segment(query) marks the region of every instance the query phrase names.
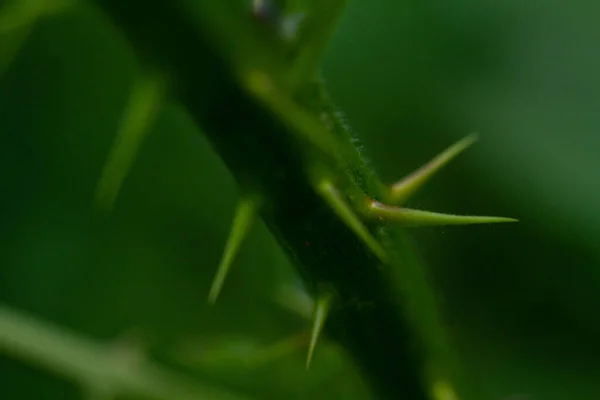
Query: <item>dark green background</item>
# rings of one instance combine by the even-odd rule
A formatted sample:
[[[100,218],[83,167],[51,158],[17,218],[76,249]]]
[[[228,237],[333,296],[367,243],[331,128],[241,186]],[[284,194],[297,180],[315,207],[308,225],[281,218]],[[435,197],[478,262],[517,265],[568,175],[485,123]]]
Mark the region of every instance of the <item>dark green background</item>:
[[[479,131],[482,140],[435,179],[410,205],[445,212],[502,215],[520,218],[520,224],[414,230],[418,252],[434,273],[448,312],[449,329],[457,337],[474,381],[494,400],[521,393],[540,400],[600,398],[600,208],[600,5],[585,1],[430,1],[351,0],[322,65],[333,97],[359,135],[383,180],[393,182],[466,134]],[[137,69],[131,50],[114,27],[92,8],[82,7],[40,21],[0,82],[0,247],[0,301],[102,340],[115,338],[134,328],[163,359],[186,338],[248,341],[267,345],[304,329],[304,320],[274,304],[273,294],[280,285],[296,283],[296,275],[263,225],[257,225],[238,258],[215,309],[205,305],[207,292],[223,248],[238,195],[234,181],[196,126],[175,105],[166,106],[148,136],[120,194],[114,214],[105,217],[93,209],[94,189],[109,151]],[[229,364],[202,368],[203,378],[261,398],[368,398],[363,385],[338,351],[326,345],[319,348],[311,371],[304,371],[302,350],[259,369]],[[75,388],[10,359],[0,358],[0,385],[3,399],[78,398]]]

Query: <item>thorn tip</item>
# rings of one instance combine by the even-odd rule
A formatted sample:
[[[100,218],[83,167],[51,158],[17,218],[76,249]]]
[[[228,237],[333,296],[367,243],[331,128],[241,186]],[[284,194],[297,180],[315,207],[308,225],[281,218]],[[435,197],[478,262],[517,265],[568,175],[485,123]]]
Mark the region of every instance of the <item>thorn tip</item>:
[[[211,286],[208,297],[208,303],[214,305],[219,295],[225,280],[227,274],[243,242],[247,236],[258,212],[259,204],[259,200],[253,196],[249,196],[241,199],[237,207],[234,218],[231,230],[228,237],[224,252]]]
[[[393,184],[390,189],[391,199],[394,204],[402,204],[415,193],[437,173],[446,165],[471,146],[478,140],[478,134],[474,133],[451,145],[427,163],[401,180]]]
[[[96,205],[100,208],[106,210],[112,209],[119,192],[142,143],[151,127],[162,103],[165,83],[163,77],[148,74],[139,78],[132,90],[118,129],[116,137],[101,176],[97,184],[95,195]]]
[[[321,334],[327,318],[331,303],[331,296],[327,294],[322,296],[316,301],[313,319],[313,326],[311,332],[309,347],[307,355],[306,364],[307,371],[310,367],[310,366],[318,340]]]
[[[499,223],[518,222],[517,219],[512,218],[489,216],[480,216],[458,215],[432,212],[392,206],[373,201],[370,208],[370,212],[373,216],[383,218],[389,221],[398,223],[406,227],[432,226],[453,225],[467,225],[476,224]]]

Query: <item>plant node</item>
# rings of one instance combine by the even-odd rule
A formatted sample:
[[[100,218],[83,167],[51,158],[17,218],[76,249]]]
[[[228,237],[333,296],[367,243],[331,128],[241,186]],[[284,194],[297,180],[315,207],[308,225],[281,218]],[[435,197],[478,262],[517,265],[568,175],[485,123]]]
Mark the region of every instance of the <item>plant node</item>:
[[[317,190],[322,197],[348,228],[352,230],[369,248],[382,262],[386,263],[389,260],[387,254],[379,242],[373,236],[355,213],[342,197],[339,192],[331,182],[327,180],[322,180],[317,186]]]

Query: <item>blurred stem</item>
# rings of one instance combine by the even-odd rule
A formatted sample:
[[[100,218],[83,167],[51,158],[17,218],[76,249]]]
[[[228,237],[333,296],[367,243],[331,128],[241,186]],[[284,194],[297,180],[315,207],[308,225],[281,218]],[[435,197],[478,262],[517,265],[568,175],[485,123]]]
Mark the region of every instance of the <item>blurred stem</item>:
[[[206,398],[218,400],[242,400],[248,398],[232,394],[225,390],[172,373],[158,365],[142,359],[132,365],[119,357],[115,347],[96,343],[92,340],[58,328],[4,306],[0,306],[0,351],[25,361],[52,371],[82,386],[86,391],[95,392],[136,395],[155,399],[174,400],[196,400]]]
[[[301,25],[297,47],[297,51],[294,57],[294,65],[289,76],[290,88],[296,88],[311,79],[317,70],[321,59],[324,54],[333,32],[346,5],[347,0],[313,0],[311,4],[310,10]]]

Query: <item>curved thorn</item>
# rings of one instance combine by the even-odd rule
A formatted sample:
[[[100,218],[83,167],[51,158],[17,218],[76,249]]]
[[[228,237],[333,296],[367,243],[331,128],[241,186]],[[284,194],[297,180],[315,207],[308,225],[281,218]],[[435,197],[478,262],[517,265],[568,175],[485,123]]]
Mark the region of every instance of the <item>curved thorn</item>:
[[[411,196],[415,193],[437,173],[446,165],[478,140],[478,134],[471,134],[449,147],[441,153],[420,168],[399,181],[395,183],[391,186],[391,199],[394,204],[402,204]]]
[[[518,220],[511,218],[488,216],[479,216],[457,215],[432,212],[391,206],[373,201],[370,208],[371,215],[388,220],[388,221],[395,222],[407,227],[430,226],[453,225],[461,225],[480,224],[495,223],[518,222]]]
[[[344,201],[337,190],[330,181],[324,180],[317,185],[317,190],[334,211],[345,224],[350,229],[359,237],[382,262],[387,262],[388,260],[387,254],[381,245],[370,233],[359,218],[354,212]]]
[[[316,303],[314,312],[313,321],[313,326],[311,332],[310,342],[306,362],[306,369],[309,369],[313,356],[318,340],[322,332],[330,308],[331,302],[331,296],[327,294],[319,298]]]
[[[226,245],[225,249],[209,292],[208,299],[209,304],[214,305],[222,287],[227,274],[242,244],[249,232],[257,215],[259,206],[259,201],[257,197],[251,196],[240,199],[234,218],[232,226]]]
[[[112,209],[117,196],[136,155],[156,116],[162,102],[164,87],[164,80],[154,75],[145,75],[135,83],[119,127],[116,138],[98,183],[95,194],[97,207],[107,210]]]

